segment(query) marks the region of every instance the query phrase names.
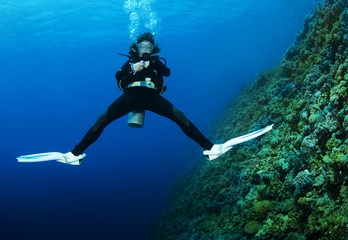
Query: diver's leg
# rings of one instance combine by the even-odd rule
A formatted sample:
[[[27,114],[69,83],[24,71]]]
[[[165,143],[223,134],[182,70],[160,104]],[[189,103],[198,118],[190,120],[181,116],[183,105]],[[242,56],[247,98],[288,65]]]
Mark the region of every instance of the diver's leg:
[[[88,147],[98,139],[105,127],[113,121],[123,116],[133,110],[133,102],[130,95],[125,93],[112,103],[108,108],[98,119],[95,123],[89,130],[78,145],[71,151],[75,156],[82,154]]]
[[[147,109],[156,113],[160,115],[168,118],[178,124],[185,134],[196,142],[202,147],[207,150],[211,149],[213,145],[210,140],[206,138],[190,120],[180,111],[173,106],[169,101],[159,95],[154,97],[152,101],[149,101],[149,104],[147,105]]]

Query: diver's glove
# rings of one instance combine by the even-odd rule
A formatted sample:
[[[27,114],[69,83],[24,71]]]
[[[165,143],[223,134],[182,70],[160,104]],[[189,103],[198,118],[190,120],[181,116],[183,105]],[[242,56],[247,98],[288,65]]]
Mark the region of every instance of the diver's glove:
[[[148,61],[142,61],[144,60],[141,61],[133,64],[132,62],[131,66],[133,73],[134,74],[139,71],[140,71],[144,68],[147,68],[150,64],[150,62]]]

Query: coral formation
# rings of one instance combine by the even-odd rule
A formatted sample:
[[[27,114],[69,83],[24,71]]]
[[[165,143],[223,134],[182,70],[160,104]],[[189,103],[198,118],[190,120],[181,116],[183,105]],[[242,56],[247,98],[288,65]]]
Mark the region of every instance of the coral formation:
[[[348,90],[348,0],[324,0],[307,19],[295,42],[286,52],[279,66],[267,71],[261,72],[228,106],[224,115],[217,122],[214,133],[217,139],[224,140],[275,123],[274,130],[260,138],[237,146],[215,161],[200,163],[178,183],[173,192],[171,204],[158,225],[157,239],[202,239],[318,239],[322,240],[339,239],[348,239]]]
[[[257,221],[253,220],[249,222],[248,222],[244,228],[245,232],[249,234],[254,234],[258,232],[260,227],[260,223]]]
[[[262,218],[261,219],[266,217],[268,213],[272,211],[273,205],[271,201],[267,200],[261,200],[263,201],[256,202],[253,207],[253,213],[252,211],[253,218],[258,219]]]

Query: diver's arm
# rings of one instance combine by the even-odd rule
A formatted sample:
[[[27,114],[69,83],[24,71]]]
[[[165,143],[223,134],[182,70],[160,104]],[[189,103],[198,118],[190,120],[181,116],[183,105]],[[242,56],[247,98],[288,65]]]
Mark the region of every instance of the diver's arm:
[[[125,77],[131,74],[133,74],[133,72],[131,68],[131,64],[129,60],[116,72],[115,76],[118,82],[122,80]]]
[[[155,60],[151,62],[150,65],[154,65],[152,66],[159,72],[157,73],[166,77],[168,77],[170,74],[170,69],[163,64],[160,60]]]
[[[134,74],[133,73],[131,66],[131,62],[129,60],[116,72],[115,77],[116,78],[118,87],[123,91],[127,83],[127,79]]]
[[[133,74],[135,74],[137,72],[141,71],[143,69],[148,67],[150,63],[149,61],[142,61],[144,60],[140,61],[136,63],[132,63],[131,66],[132,71],[133,69]]]

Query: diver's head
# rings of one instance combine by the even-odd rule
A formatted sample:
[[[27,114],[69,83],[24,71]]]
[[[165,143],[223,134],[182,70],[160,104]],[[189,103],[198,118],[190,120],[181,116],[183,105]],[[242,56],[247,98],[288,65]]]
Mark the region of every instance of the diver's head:
[[[149,41],[145,40],[137,44],[138,52],[140,56],[143,56],[145,54],[152,54],[152,52],[154,48],[153,44]]]
[[[152,33],[148,32],[146,33],[137,35],[137,41],[132,43],[130,46],[130,53],[131,55],[136,54],[140,56],[142,58],[146,57],[144,58],[150,57],[151,54],[159,53],[160,49],[158,46],[159,45],[155,43],[154,35]]]

